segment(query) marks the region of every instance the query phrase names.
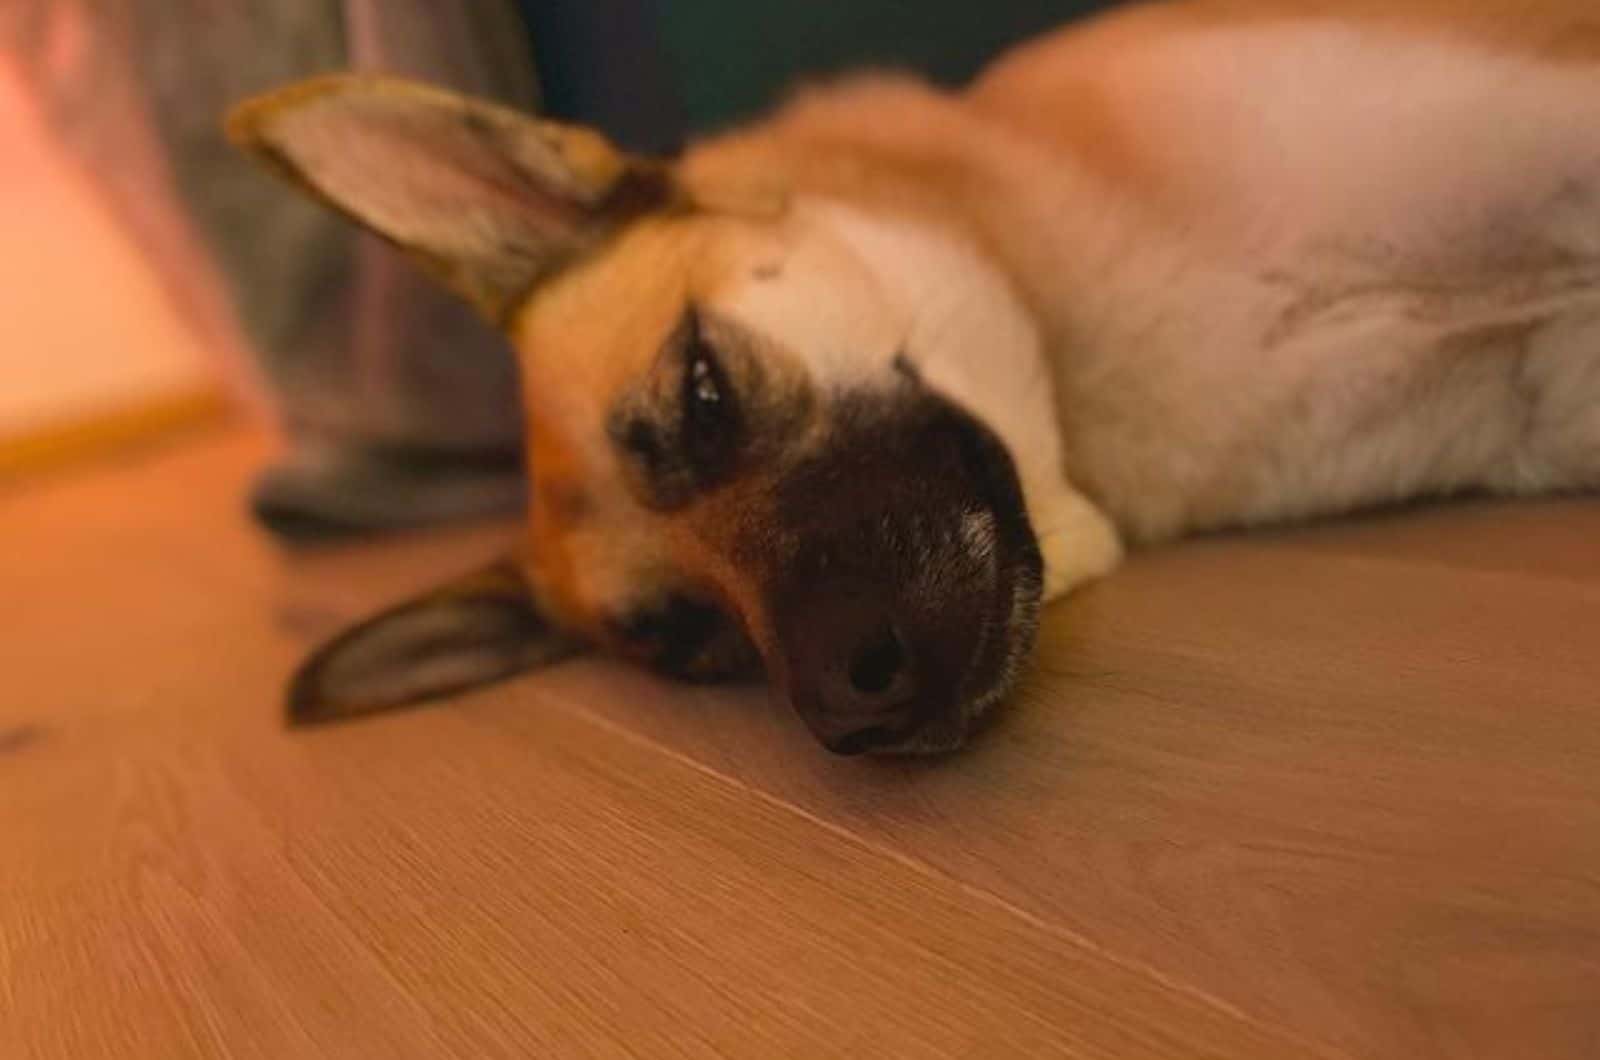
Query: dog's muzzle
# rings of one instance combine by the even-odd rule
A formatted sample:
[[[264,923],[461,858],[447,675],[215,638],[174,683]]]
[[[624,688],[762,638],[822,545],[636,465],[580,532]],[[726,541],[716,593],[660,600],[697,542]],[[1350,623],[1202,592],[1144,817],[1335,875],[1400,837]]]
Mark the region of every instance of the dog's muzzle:
[[[825,451],[787,477],[779,489],[778,513],[796,546],[769,576],[767,596],[776,643],[768,648],[768,669],[783,693],[823,745],[836,753],[941,751],[958,747],[1007,688],[1034,641],[1041,563],[1013,464],[1001,441],[973,417],[932,393],[920,392],[855,411]]]

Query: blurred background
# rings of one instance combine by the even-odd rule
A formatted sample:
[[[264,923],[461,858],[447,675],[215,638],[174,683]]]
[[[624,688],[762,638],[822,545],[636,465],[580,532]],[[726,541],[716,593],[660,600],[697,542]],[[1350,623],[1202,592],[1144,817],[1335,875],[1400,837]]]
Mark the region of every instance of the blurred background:
[[[962,82],[1008,44],[1107,3],[1090,0],[836,0],[764,3],[735,0],[305,0],[4,0],[0,8],[0,272],[0,481],[229,416],[270,424],[281,444],[253,486],[253,511],[268,529],[290,539],[342,536],[504,512],[522,503],[514,362],[500,339],[388,249],[258,172],[224,143],[219,120],[234,101],[289,80],[342,68],[408,75],[601,128],[631,150],[664,153],[772,105],[794,82],[861,65],[913,68],[945,83]]]

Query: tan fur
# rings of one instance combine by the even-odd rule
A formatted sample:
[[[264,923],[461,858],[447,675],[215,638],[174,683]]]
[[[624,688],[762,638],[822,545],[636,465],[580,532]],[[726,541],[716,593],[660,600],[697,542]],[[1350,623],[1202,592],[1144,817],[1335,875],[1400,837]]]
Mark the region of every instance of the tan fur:
[[[1086,170],[1114,187],[1119,198],[1132,199],[1145,209],[1165,211],[1169,219],[1196,204],[1182,201],[1180,177],[1140,150],[1140,133],[1115,112],[1113,83],[1122,60],[1159,42],[1217,29],[1292,24],[1318,18],[1386,33],[1464,42],[1549,63],[1589,64],[1600,58],[1600,10],[1577,0],[1209,0],[1183,3],[1138,3],[1059,34],[1020,46],[992,66],[972,89],[971,100],[1022,133],[1056,142],[1082,161]],[[1048,107],[1031,106],[1033,100],[1050,100]]]

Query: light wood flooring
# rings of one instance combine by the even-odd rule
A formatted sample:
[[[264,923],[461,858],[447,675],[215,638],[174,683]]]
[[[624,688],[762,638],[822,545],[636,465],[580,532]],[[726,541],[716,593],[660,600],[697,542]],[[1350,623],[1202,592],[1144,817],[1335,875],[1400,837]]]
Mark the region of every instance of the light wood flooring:
[[[853,1057],[1600,1058],[1600,501],[1453,505],[1300,530],[1201,541],[1138,557],[1121,573],[1049,612],[1034,676],[997,728],[967,752],[938,763],[831,759],[761,691],[679,688],[605,662],[577,662],[439,707],[313,731],[284,730],[279,686],[302,651],[345,621],[490,555],[506,528],[453,532],[296,557],[273,547],[243,517],[242,486],[264,454],[259,438],[224,433],[0,494],[0,1058],[644,1056]]]

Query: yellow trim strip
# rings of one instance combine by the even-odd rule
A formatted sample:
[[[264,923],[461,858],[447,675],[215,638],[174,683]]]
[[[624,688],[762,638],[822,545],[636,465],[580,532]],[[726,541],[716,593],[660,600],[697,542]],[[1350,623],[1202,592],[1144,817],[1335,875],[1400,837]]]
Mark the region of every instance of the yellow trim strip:
[[[223,419],[232,406],[220,389],[207,386],[169,395],[48,426],[9,438],[0,437],[0,481],[52,470],[132,444],[148,441],[161,435]]]

